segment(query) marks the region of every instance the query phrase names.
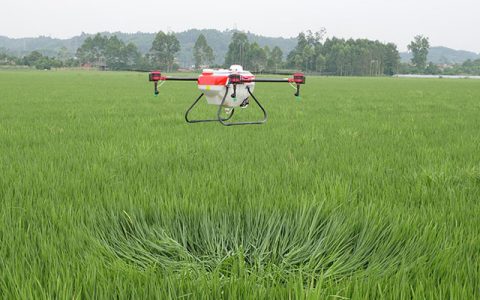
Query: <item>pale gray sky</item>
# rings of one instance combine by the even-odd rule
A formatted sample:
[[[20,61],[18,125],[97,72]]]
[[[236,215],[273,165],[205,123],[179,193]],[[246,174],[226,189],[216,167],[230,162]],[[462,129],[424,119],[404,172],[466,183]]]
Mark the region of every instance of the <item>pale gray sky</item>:
[[[241,0],[237,1],[187,0],[180,1],[142,0],[131,1],[107,0],[1,0],[0,9],[0,35],[12,37],[29,37],[41,35],[65,38],[80,34],[82,32],[93,33],[101,31],[152,32],[163,30],[181,31],[192,28],[212,28],[222,30],[236,28],[264,35],[290,37],[295,36],[301,31],[309,29],[316,30],[325,27],[329,36],[377,39],[396,43],[400,50],[405,50],[407,45],[415,34],[429,35],[432,46],[441,45],[453,48],[480,52],[480,0],[404,0],[400,1],[380,0],[295,0],[291,1],[269,0]]]

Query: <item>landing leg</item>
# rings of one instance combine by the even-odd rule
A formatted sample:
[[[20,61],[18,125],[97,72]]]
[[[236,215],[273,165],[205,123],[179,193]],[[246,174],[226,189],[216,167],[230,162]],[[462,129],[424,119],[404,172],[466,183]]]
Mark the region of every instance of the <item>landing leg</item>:
[[[233,108],[230,114],[229,114],[227,118],[223,118],[217,113],[218,118],[216,119],[209,119],[191,120],[189,119],[189,115],[193,108],[194,108],[204,95],[203,92],[194,102],[185,113],[185,118],[186,122],[191,123],[197,123],[214,122],[218,122],[219,120],[223,121],[227,121],[231,119],[234,113],[234,109]],[[222,103],[223,103],[226,98],[226,96],[228,92],[228,88],[227,87],[227,92],[224,97]]]
[[[264,124],[267,120],[267,113],[265,109],[264,108],[253,94],[248,86],[246,88],[250,95],[261,109],[263,113],[263,119],[258,121],[238,122],[225,122],[229,120],[228,119],[226,120],[221,118],[221,111],[225,102],[228,92],[228,86],[227,88],[227,92],[225,95],[217,112],[217,117],[219,122],[224,125],[226,126],[247,125],[255,125]]]

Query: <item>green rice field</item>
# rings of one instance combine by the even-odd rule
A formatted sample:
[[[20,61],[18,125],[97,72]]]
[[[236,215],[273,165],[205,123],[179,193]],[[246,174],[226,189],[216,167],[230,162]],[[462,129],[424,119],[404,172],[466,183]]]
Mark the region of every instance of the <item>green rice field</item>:
[[[308,77],[300,102],[289,85],[257,84],[256,93],[270,115],[266,125],[226,127],[216,123],[191,125],[184,122],[184,113],[199,93],[194,83],[167,82],[155,98],[147,74],[76,71],[0,71],[0,299],[480,299],[480,80]],[[262,117],[253,105],[235,115],[236,120]],[[215,108],[202,103],[193,117],[215,115]]]

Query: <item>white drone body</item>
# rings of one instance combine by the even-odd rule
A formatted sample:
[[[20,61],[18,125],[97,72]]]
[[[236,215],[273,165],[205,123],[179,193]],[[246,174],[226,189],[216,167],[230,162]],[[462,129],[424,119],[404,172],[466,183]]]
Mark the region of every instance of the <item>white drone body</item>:
[[[217,105],[221,105],[228,88],[229,91],[233,91],[233,84],[229,82],[230,75],[237,74],[241,76],[241,78],[251,80],[255,79],[255,77],[250,71],[244,71],[242,66],[236,65],[232,65],[229,70],[223,69],[217,70],[207,69],[203,70],[202,74],[198,79],[198,89],[205,95],[208,104]],[[254,81],[237,85],[236,90],[236,97],[227,97],[222,106],[234,108],[239,106],[250,97],[247,86],[253,94],[255,83]]]

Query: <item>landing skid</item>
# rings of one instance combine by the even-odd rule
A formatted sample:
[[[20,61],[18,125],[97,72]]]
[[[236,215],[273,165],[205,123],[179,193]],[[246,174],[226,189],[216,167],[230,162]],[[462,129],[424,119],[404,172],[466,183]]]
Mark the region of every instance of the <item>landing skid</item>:
[[[222,125],[227,126],[250,125],[255,125],[264,124],[267,120],[267,112],[257,99],[253,94],[247,85],[247,90],[250,95],[261,109],[263,113],[263,119],[258,121],[236,122],[228,122],[233,116],[235,109],[231,108],[233,109],[226,119],[222,117],[222,109],[224,108],[224,104],[228,95],[229,88],[227,85],[225,94],[219,107],[217,113],[217,119],[208,119],[190,120],[189,115],[192,110],[198,103],[204,95],[203,93],[199,96],[185,113],[185,118],[186,122],[191,123],[220,122]]]

